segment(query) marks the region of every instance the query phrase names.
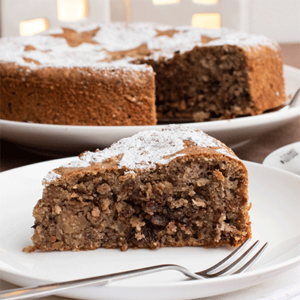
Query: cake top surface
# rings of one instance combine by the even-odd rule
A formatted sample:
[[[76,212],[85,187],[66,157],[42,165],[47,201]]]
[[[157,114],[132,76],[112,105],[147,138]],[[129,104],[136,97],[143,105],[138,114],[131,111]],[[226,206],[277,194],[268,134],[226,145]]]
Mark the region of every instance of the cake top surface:
[[[184,156],[188,153],[184,151],[185,147],[185,142],[190,141],[196,146],[210,150],[234,159],[239,160],[231,150],[225,145],[216,139],[199,130],[183,126],[175,125],[170,125],[160,130],[152,130],[139,132],[131,137],[122,139],[103,150],[94,152],[87,151],[80,155],[79,159],[61,167],[66,168],[86,168],[94,165],[98,163],[102,163],[111,158],[116,159],[118,168],[123,168],[128,172],[134,172],[139,169],[149,169],[154,168],[158,165],[163,165],[168,163],[177,157]],[[62,176],[54,171],[50,171],[45,179],[45,183],[50,182]]]
[[[264,36],[254,35],[223,29],[204,29],[187,26],[173,27],[165,25],[159,25],[148,23],[138,23],[128,24],[122,23],[95,24],[80,24],[69,26],[65,28],[52,29],[34,36],[26,37],[8,37],[0,39],[0,62],[10,62],[33,69],[52,66],[69,68],[76,67],[90,67],[95,69],[126,68],[144,71],[150,68],[145,65],[136,65],[129,62],[139,58],[143,58],[156,60],[161,59],[170,59],[177,53],[183,53],[191,50],[196,46],[204,47],[218,45],[237,45],[243,48],[266,46],[276,48],[277,44]]]

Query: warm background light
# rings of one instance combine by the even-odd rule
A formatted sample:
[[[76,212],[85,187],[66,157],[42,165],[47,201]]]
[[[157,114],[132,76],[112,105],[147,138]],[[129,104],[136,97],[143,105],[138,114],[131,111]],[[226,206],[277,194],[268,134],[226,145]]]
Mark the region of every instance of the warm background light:
[[[88,15],[88,1],[86,0],[57,0],[57,12],[58,18],[60,21],[69,22],[81,20],[87,17]]]
[[[20,22],[19,25],[19,32],[21,36],[29,36],[34,35],[43,31],[44,31],[48,30],[49,26],[47,19],[43,18],[38,18],[36,19],[28,20]]]
[[[194,3],[201,4],[208,4],[206,5],[214,4],[218,3],[219,0],[193,0]]]
[[[180,2],[180,0],[152,0],[153,4],[156,5],[161,5],[172,4]]]
[[[220,14],[216,13],[203,13],[201,14],[194,14],[192,18],[192,25],[193,27],[212,28],[220,28],[221,26],[221,18]]]

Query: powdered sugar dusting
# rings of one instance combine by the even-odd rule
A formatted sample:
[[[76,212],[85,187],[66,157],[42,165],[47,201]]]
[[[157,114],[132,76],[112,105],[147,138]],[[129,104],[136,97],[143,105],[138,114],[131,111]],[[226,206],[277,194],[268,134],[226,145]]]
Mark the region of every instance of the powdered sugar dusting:
[[[48,172],[48,173],[44,179],[43,182],[46,184],[50,182],[55,181],[57,179],[61,178],[61,175],[53,171],[52,171]]]
[[[90,67],[96,70],[111,68],[132,69],[146,72],[150,70],[146,65],[137,65],[130,63],[134,58],[125,55],[118,59],[111,62],[104,62],[110,58],[110,52],[120,51],[124,51],[137,48],[143,44],[146,44],[151,53],[144,58],[157,60],[162,58],[166,60],[174,57],[174,52],[181,53],[192,50],[195,46],[204,47],[218,45],[237,45],[244,48],[266,46],[274,48],[278,47],[278,45],[266,37],[238,32],[226,29],[204,29],[185,26],[174,27],[147,23],[141,23],[127,24],[121,23],[101,24],[94,23],[84,25],[78,24],[67,27],[72,31],[71,38],[64,34],[64,29],[60,28],[50,30],[34,36],[28,37],[9,37],[0,39],[0,61],[5,62],[11,62],[34,69],[52,66],[59,68],[86,67]],[[71,47],[68,43],[72,39],[77,39],[77,46]],[[167,31],[174,30],[172,37],[168,36]],[[203,36],[210,38],[204,44],[202,40]],[[85,39],[82,37],[90,32],[90,37]],[[32,46],[30,50],[26,49],[28,45]],[[32,62],[33,60],[39,63]]]
[[[78,161],[73,161],[65,165],[64,166],[64,167],[73,168],[81,168],[90,166],[90,164],[87,159],[86,161],[80,160],[76,160]]]
[[[103,162],[109,158],[116,157],[121,157],[118,163],[119,168],[124,168],[131,170],[148,168],[152,168],[159,164],[166,164],[177,157],[186,155],[178,152],[184,149],[184,141],[191,141],[201,147],[214,149],[220,153],[233,158],[238,159],[227,150],[221,142],[205,134],[204,132],[183,126],[175,125],[170,125],[159,131],[153,130],[140,132],[131,137],[122,139],[108,148],[101,151],[91,152],[87,151],[81,156],[79,160],[67,165],[63,167],[85,167],[97,163]]]

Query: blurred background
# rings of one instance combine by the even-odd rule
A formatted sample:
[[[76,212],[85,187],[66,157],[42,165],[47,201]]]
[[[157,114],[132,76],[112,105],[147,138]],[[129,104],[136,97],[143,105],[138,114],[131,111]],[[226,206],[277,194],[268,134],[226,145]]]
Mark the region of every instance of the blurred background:
[[[101,22],[120,21],[133,22],[148,21],[174,25],[191,25],[197,27],[214,28],[225,27],[246,32],[265,35],[281,43],[300,43],[300,0],[294,0],[1,0],[0,4],[1,28],[1,36],[32,35],[50,28],[64,26],[74,22]]]

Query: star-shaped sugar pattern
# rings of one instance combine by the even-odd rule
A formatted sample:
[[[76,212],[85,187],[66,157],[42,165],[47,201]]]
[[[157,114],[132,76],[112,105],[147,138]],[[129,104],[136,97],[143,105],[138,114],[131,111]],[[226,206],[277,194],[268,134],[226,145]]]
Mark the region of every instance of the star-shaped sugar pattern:
[[[29,45],[25,45],[24,50],[24,52],[35,51],[39,51],[45,53],[52,51],[50,50],[39,50],[34,47],[35,46]],[[41,63],[39,61],[29,57],[24,57],[23,55],[23,60],[27,63],[34,63],[36,65],[41,65]]]
[[[23,60],[27,63],[33,63],[37,65],[41,65],[42,64],[38,61],[31,58],[23,57]]]
[[[202,44],[206,44],[210,42],[211,41],[213,41],[219,39],[218,37],[216,38],[212,38],[208,36],[204,35],[202,35],[201,38],[201,42]]]
[[[35,51],[36,49],[34,46],[30,45],[26,45],[24,49],[25,52],[31,51]]]
[[[180,32],[177,30],[173,29],[162,31],[161,31],[157,29],[156,28],[157,35],[156,33],[155,37],[163,36],[167,36],[171,38],[175,35],[173,34]]]
[[[97,33],[100,29],[100,27],[95,28],[97,29],[87,31],[79,32],[69,28],[62,28],[63,32],[64,33],[58,34],[51,34],[52,37],[63,38],[64,38],[70,47],[77,47],[83,43],[95,44],[99,44],[98,43],[92,39]]]
[[[108,54],[109,56],[103,60],[102,61],[110,62],[112,61],[119,60],[125,57],[143,58],[151,54],[151,52],[148,48],[147,44],[145,43],[143,43],[143,44],[135,48],[127,50],[119,51],[112,51],[112,52],[105,49],[104,49]]]

